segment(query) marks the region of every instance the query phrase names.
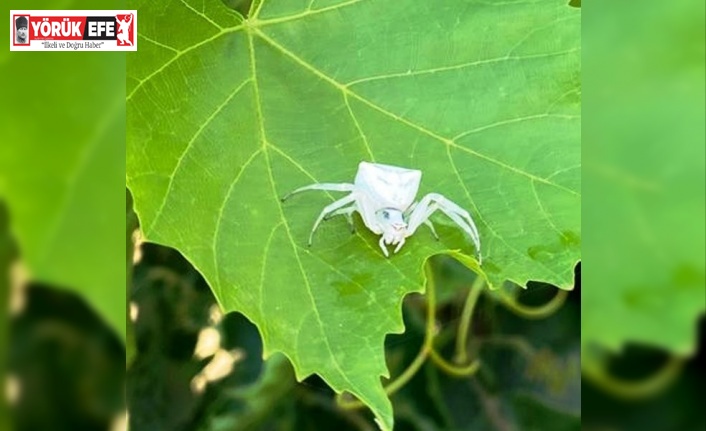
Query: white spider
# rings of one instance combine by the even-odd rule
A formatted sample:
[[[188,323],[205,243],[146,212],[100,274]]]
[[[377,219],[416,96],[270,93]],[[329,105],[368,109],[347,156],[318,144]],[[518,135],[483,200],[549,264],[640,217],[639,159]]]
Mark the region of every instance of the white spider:
[[[352,225],[351,214],[356,211],[360,214],[366,227],[376,234],[381,235],[379,245],[385,256],[390,257],[385,244],[397,244],[394,253],[399,251],[407,238],[413,234],[421,224],[427,225],[438,241],[438,236],[429,218],[436,210],[440,210],[465,231],[472,239],[480,262],[480,240],[475,223],[468,212],[442,195],[435,193],[429,193],[418,202],[414,202],[422,176],[422,171],[374,163],[360,162],[354,183],[318,183],[296,189],[283,197],[282,201],[297,193],[308,190],[338,191],[351,193],[325,207],[314,224],[309,237],[309,245],[311,245],[314,233],[322,220],[338,215],[345,215]]]

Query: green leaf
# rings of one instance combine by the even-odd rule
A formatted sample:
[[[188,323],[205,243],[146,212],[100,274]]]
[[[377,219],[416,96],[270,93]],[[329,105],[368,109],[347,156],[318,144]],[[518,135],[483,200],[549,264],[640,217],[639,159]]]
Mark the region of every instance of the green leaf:
[[[90,303],[123,340],[125,335],[125,281],[124,190],[125,88],[122,84],[126,55],[119,53],[10,52],[0,63],[0,71],[8,85],[4,85],[0,125],[2,133],[0,148],[0,199],[7,201],[12,232],[18,243],[21,258],[32,279],[75,291]],[[79,1],[61,7],[91,8]]]
[[[679,355],[692,355],[698,342],[698,318],[706,308],[704,298],[706,250],[704,246],[706,210],[704,174],[706,161],[703,120],[706,115],[704,104],[704,3],[679,1],[669,3],[653,2],[636,7],[625,4],[611,9],[611,14],[587,19],[584,25],[591,37],[587,42],[603,55],[590,64],[586,82],[595,96],[590,122],[585,123],[584,222],[592,236],[584,244],[582,338],[584,353],[618,351],[629,341],[667,349]],[[632,28],[622,25],[625,19],[642,23]]]
[[[560,1],[526,2],[455,2],[442,5],[430,2],[365,0],[264,2],[247,21],[215,0],[158,3],[140,3],[140,51],[128,61],[128,182],[146,239],[178,248],[206,278],[224,309],[240,311],[256,324],[263,335],[266,357],[279,350],[293,362],[298,379],[317,372],[337,391],[350,391],[371,407],[383,429],[392,429],[392,411],[378,376],[388,374],[383,355],[384,335],[403,330],[399,304],[407,293],[423,290],[422,265],[429,256],[449,250],[463,250],[454,255],[496,285],[508,278],[522,284],[533,278],[571,289],[580,244],[579,11]],[[351,182],[361,159],[423,170],[420,194],[438,191],[471,211],[479,227],[484,255],[482,271],[474,260],[471,242],[443,214],[432,217],[442,240],[438,242],[423,228],[395,255],[386,260],[378,247],[378,239],[356,218],[356,234],[352,235],[343,217],[334,218],[318,230],[312,248],[307,247],[308,233],[321,209],[341,195],[321,192],[298,195],[282,204],[279,198],[297,187],[316,182]]]

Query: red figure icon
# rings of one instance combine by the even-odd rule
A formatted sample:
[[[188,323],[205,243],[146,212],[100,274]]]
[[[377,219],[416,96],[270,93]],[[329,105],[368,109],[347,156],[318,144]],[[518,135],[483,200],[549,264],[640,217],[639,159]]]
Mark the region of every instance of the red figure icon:
[[[127,45],[134,46],[129,36],[129,32],[133,17],[131,13],[127,15],[122,15],[125,17],[123,21],[116,15],[116,21],[118,25],[118,31],[117,38],[121,46]]]

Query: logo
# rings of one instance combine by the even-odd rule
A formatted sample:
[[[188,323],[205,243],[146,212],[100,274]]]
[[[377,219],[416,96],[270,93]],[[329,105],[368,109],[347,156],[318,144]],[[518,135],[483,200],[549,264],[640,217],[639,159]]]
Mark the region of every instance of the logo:
[[[57,10],[14,10],[10,12],[11,38],[10,50],[15,51],[137,51],[137,12],[133,10],[95,10],[91,11]]]

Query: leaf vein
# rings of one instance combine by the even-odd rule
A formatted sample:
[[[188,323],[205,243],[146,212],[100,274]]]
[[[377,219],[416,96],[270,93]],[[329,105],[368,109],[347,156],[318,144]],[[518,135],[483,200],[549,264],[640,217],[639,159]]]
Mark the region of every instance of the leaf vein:
[[[172,47],[157,41],[146,36],[142,34],[138,34],[138,37],[147,41],[155,45],[169,50],[173,52],[177,53],[180,52],[176,49]]]
[[[511,47],[506,56],[510,56],[528,40],[536,34],[536,33],[554,25],[561,22],[567,21],[572,19],[581,18],[581,14],[576,13],[563,18],[557,18],[546,24],[536,27],[530,31],[520,40],[516,44]]]
[[[514,60],[518,61],[530,59],[543,58],[564,55],[578,51],[578,48],[569,50],[549,53],[528,55],[524,56],[506,56],[489,59],[477,60],[454,65],[412,71],[398,72],[356,79],[342,85],[349,87],[363,83],[380,80],[402,77],[410,77],[429,74],[434,74],[449,71],[457,70],[475,66],[497,63]]]
[[[221,37],[221,36],[241,30],[244,26],[242,24],[232,27],[223,29],[212,36],[186,48],[177,51],[177,54],[158,68],[144,78],[132,77],[138,81],[138,83],[126,97],[126,101],[131,100],[134,95],[143,85],[162,72],[169,66],[184,55]]]
[[[473,207],[480,220],[496,238],[500,240],[507,248],[517,254],[521,259],[526,260],[526,256],[518,250],[512,246],[498,233],[493,228],[483,217],[481,214],[461,176],[451,154],[450,147],[447,147],[447,155],[454,173],[458,179],[465,193],[467,198]],[[560,277],[559,274],[549,267],[543,262],[537,262],[542,266],[550,273],[556,277]],[[490,250],[488,250],[488,256],[491,256]]]
[[[270,159],[264,125],[264,117],[262,111],[262,104],[260,99],[258,82],[257,78],[255,52],[252,33],[248,33],[248,38],[250,50],[251,70],[255,91],[255,98],[256,110],[260,124],[261,135],[265,156],[269,180],[274,198],[277,204],[281,221],[284,225],[287,236],[292,247],[298,268],[301,274],[318,323],[321,334],[335,368],[342,379],[347,382],[349,386],[357,391],[359,396],[363,396],[364,392],[362,391],[351,381],[343,370],[337,358],[334,354],[322,320],[319,311],[310,283],[305,271],[295,242],[293,238],[278,198],[272,166]]]
[[[317,255],[306,248],[299,245],[297,246],[300,250],[310,256],[315,258],[331,270],[336,273],[342,277],[346,278],[350,283],[360,288],[366,295],[377,307],[381,312],[384,315],[388,318],[389,323],[395,325],[395,322],[393,318],[389,316],[384,308],[376,299],[371,293],[370,291],[363,286],[352,279],[352,278],[336,268],[336,267]]]
[[[179,1],[198,16],[202,18],[214,26],[221,31],[224,29],[202,12],[197,10],[184,0]]]
[[[216,225],[214,229],[214,234],[212,240],[212,246],[214,261],[214,269],[216,272],[217,283],[219,291],[221,290],[221,283],[220,270],[218,260],[218,239],[220,232],[221,222],[223,218],[223,214],[234,188],[247,168],[262,151],[259,147],[246,161],[242,166],[238,173],[231,183],[227,191],[222,204],[218,211],[218,215],[216,219]]]
[[[551,228],[563,238],[566,238],[566,235],[562,232],[560,230],[552,220],[549,214],[546,209],[542,203],[537,190],[535,181],[531,181],[531,187],[532,191],[541,213],[544,217]]]
[[[582,87],[578,86],[568,90],[562,94],[547,107],[546,112],[546,113],[551,114],[555,106],[560,103],[563,99],[572,94],[575,93],[581,94],[581,88]]]
[[[469,135],[504,125],[516,123],[538,119],[547,118],[574,119],[581,118],[576,115],[542,113],[541,114],[537,114],[514,118],[500,121],[482,126],[463,132],[451,139],[455,143],[459,140]]]
[[[270,19],[257,21],[258,26],[260,27],[274,24],[298,20],[306,17],[326,12],[341,9],[361,2],[365,0],[350,0],[341,3],[317,9],[308,9],[301,13]]]
[[[326,82],[343,92],[348,94],[381,113],[402,123],[449,146],[456,147],[468,153],[483,159],[496,165],[509,170],[519,175],[545,183],[571,194],[579,196],[577,192],[515,167],[513,167],[501,161],[457,144],[452,139],[444,137],[428,129],[385,109],[353,91],[322,72],[279,44],[261,31],[256,29],[255,32],[265,41],[288,57]]]
[[[260,288],[259,303],[258,305],[260,313],[260,319],[266,320],[264,313],[264,301],[265,291],[264,293],[265,286],[265,282],[264,282],[269,251],[276,232],[280,227],[284,225],[284,221],[281,221],[273,227],[269,235],[264,247],[263,254],[262,265],[260,277]],[[267,339],[266,334],[261,334],[263,335],[263,339]]]
[[[348,111],[352,120],[362,139],[366,150],[372,162],[375,162],[375,159],[373,155],[366,136],[353,111],[349,101],[347,93],[343,93],[343,97]]]
[[[158,221],[163,212],[164,207],[171,193],[175,178],[180,168],[182,163],[186,156],[193,147],[195,142],[208,125],[214,120],[223,109],[252,79],[247,79],[232,91],[222,103],[217,106],[215,110],[211,113],[199,127],[187,144],[187,145],[178,158],[177,163],[171,174],[169,176],[169,180],[166,192],[165,193],[151,225],[144,231],[149,235]]]
[[[548,180],[562,173],[581,168],[581,163],[579,163],[579,164],[567,167],[559,170],[553,173],[544,179]]]

